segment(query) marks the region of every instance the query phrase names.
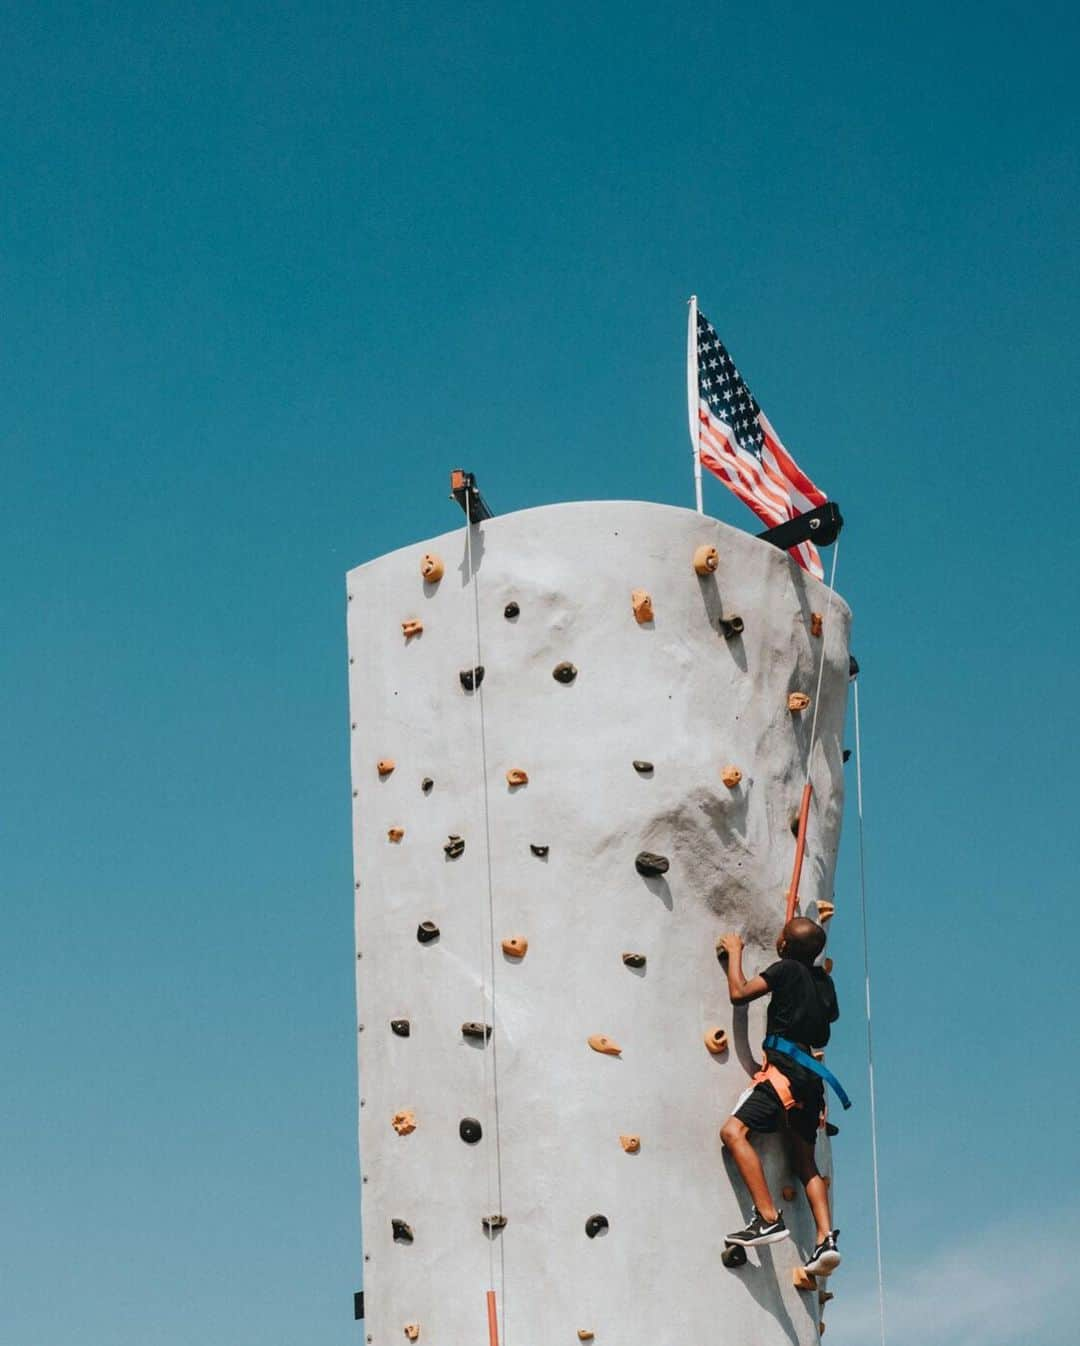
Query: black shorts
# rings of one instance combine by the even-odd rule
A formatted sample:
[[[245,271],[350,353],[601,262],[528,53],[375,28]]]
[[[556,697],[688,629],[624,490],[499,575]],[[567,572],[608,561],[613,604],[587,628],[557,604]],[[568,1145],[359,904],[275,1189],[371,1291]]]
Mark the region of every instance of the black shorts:
[[[772,1133],[786,1126],[811,1146],[815,1143],[819,1121],[824,1105],[824,1090],[820,1082],[809,1083],[800,1087],[793,1084],[792,1093],[799,1106],[786,1110],[771,1083],[763,1082],[754,1087],[736,1109],[733,1115],[747,1126],[750,1131]]]

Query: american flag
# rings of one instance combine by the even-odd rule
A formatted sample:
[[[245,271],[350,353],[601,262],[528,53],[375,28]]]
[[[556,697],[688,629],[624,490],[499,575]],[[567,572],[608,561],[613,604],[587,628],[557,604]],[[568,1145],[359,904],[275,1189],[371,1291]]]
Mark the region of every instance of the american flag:
[[[691,304],[697,327],[691,329],[688,355],[691,435],[701,464],[712,472],[771,527],[824,504],[828,499],[804,474],[782,444],[709,321]],[[809,541],[791,549],[790,554],[809,572],[822,579],[825,572],[816,548]]]

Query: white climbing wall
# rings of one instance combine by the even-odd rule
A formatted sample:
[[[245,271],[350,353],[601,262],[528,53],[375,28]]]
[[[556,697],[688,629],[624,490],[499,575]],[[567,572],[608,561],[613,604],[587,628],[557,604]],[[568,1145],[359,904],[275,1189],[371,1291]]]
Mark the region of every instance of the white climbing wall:
[[[355,859],[365,1333],[375,1344],[405,1342],[404,1326],[416,1323],[427,1346],[478,1346],[487,1339],[485,1296],[493,1269],[504,1346],[568,1346],[590,1331],[599,1346],[718,1346],[817,1341],[818,1297],[793,1288],[792,1271],[813,1241],[804,1195],[783,1201],[794,1236],[729,1271],[719,1261],[725,1233],[743,1224],[749,1207],[738,1177],[724,1158],[717,1132],[756,1065],[765,1005],[733,1012],[713,945],[728,928],[744,933],[748,976],[771,962],[791,869],[813,710],[789,711],[790,692],[814,693],[819,659],[825,657],[801,910],[831,897],[842,802],[841,740],[847,691],[849,609],[835,597],[820,639],[811,634],[812,612],[826,614],[828,591],[780,552],[747,534],[687,510],[636,502],[587,502],[528,510],[473,526],[471,574],[464,527],[351,570],[347,580]],[[761,1147],[774,1190],[793,1182],[777,1139]],[[670,858],[664,878],[642,878],[634,864],[641,850]],[[691,560],[702,543],[719,550],[717,571],[699,579]],[[647,589],[655,617],[640,625],[630,603],[632,590]],[[712,1026],[728,1031],[731,1050],[714,1057],[702,1039]],[[489,1047],[462,1035],[466,1020],[495,1024]],[[446,573],[435,585],[420,577],[425,552],[441,557]],[[599,1055],[587,1044],[598,1033],[616,1041],[622,1056]],[[480,692],[465,691],[458,673],[483,664]],[[465,1144],[458,1125],[467,1116],[481,1122],[482,1139]],[[415,1115],[415,1131],[399,1136],[391,1121],[400,1110]],[[743,634],[725,639],[718,620],[741,615]],[[528,940],[524,959],[504,955],[502,939]],[[488,1239],[481,1219],[499,1211],[507,1225]],[[394,1242],[392,1220],[411,1226],[412,1243]],[[590,1240],[584,1227],[598,1213],[610,1227]],[[570,684],[551,676],[564,660],[578,669]],[[466,842],[457,859],[443,853],[450,834]],[[439,937],[421,944],[416,930],[429,920]],[[506,772],[525,770],[529,783],[510,788]],[[497,1067],[500,1156],[491,1081]],[[625,966],[623,953],[645,954],[644,969]],[[743,773],[732,789],[720,777],[728,765]],[[621,1148],[625,1134],[641,1136],[638,1154]],[[406,640],[402,622],[421,621],[423,632]],[[409,1036],[392,1032],[391,1020],[408,1020]],[[819,1140],[819,1161],[828,1172],[827,1141]]]

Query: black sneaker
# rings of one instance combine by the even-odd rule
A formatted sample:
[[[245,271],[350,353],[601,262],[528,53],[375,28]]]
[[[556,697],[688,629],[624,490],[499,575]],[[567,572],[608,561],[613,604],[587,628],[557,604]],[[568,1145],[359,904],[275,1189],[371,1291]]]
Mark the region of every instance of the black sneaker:
[[[806,1272],[817,1275],[828,1276],[840,1265],[842,1258],[837,1248],[838,1230],[833,1230],[821,1243],[817,1245],[805,1265]]]
[[[769,1244],[788,1238],[789,1234],[783,1218],[783,1213],[779,1211],[776,1221],[766,1221],[755,1208],[753,1217],[745,1228],[726,1236],[725,1243],[748,1247]]]

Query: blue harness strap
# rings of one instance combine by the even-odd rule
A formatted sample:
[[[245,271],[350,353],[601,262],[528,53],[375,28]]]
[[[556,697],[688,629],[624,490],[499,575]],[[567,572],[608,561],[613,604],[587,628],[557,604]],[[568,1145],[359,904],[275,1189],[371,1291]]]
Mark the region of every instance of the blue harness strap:
[[[825,1081],[834,1092],[845,1110],[851,1108],[851,1100],[838,1080],[827,1067],[797,1045],[774,1034],[769,1034],[763,1042],[764,1051],[774,1050],[784,1054]]]

